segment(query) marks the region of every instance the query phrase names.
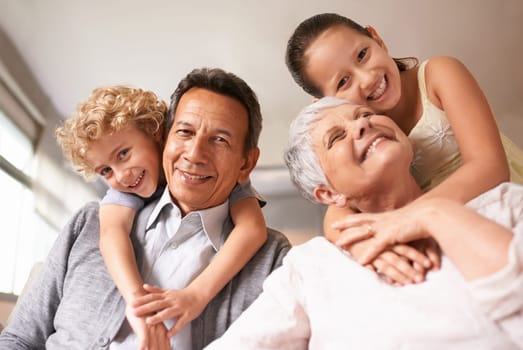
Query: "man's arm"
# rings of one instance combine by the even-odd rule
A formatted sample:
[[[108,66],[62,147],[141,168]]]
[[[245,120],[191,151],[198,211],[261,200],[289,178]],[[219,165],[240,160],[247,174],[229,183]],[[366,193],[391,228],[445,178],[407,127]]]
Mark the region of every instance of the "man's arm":
[[[69,253],[76,238],[77,228],[82,225],[85,220],[84,211],[80,211],[73,217],[63,229],[50,251],[46,261],[32,285],[23,299],[19,301],[16,313],[12,315],[9,323],[0,336],[0,349],[29,349],[44,348],[48,337],[54,332],[53,321],[62,297],[63,285],[67,268]]]

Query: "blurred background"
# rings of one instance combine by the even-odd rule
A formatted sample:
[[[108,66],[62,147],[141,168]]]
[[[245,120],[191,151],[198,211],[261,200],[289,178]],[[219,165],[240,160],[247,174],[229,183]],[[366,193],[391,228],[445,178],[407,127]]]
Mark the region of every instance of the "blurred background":
[[[377,28],[393,57],[416,56],[420,61],[435,55],[452,55],[463,61],[479,81],[495,112],[499,128],[517,144],[523,148],[523,71],[520,64],[523,51],[523,2],[519,0],[447,0],[429,1],[407,0],[322,0],[255,1],[251,0],[194,1],[158,0],[68,0],[0,0],[0,177],[2,228],[0,238],[0,292],[4,300],[15,300],[10,295],[19,293],[34,262],[43,259],[66,220],[87,200],[98,200],[105,190],[100,181],[87,185],[63,160],[53,136],[55,127],[73,112],[77,103],[85,99],[93,88],[109,84],[128,84],[152,90],[167,101],[179,80],[195,67],[216,66],[233,72],[246,80],[259,96],[265,123],[260,141],[261,157],[252,179],[253,184],[269,201],[264,210],[269,225],[284,232],[296,244],[320,233],[324,209],[301,198],[290,182],[282,158],[289,122],[311,99],[293,81],[284,63],[286,41],[301,21],[317,13],[334,12],[350,17],[363,25],[370,24]]]

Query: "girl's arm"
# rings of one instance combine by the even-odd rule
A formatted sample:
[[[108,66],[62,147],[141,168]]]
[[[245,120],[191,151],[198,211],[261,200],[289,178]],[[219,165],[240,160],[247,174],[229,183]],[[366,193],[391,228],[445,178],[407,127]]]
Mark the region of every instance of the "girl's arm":
[[[256,198],[250,197],[235,201],[231,207],[231,216],[235,225],[225,242],[212,261],[184,290],[167,290],[148,285],[143,286],[149,294],[137,300],[133,305],[135,309],[135,315],[140,316],[155,313],[155,315],[147,318],[147,323],[155,324],[170,318],[176,318],[175,326],[169,331],[169,335],[173,336],[189,322],[196,318],[225,285],[238,273],[255,254],[267,239],[267,230],[263,214]]]
[[[463,165],[442,182],[420,198],[443,197],[454,199],[465,203],[501,183],[509,180],[509,171],[508,164],[494,116],[487,100],[480,87],[472,75],[462,63],[453,57],[434,57],[427,63],[425,71],[428,97],[433,104],[445,111],[459,145],[462,156]]]

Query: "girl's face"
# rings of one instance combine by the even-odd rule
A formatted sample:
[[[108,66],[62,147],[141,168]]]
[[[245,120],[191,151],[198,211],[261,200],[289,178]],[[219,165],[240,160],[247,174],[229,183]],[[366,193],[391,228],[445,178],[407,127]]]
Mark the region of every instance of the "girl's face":
[[[119,191],[133,193],[143,198],[148,198],[155,192],[161,177],[161,147],[160,136],[156,137],[146,134],[135,126],[131,126],[123,130],[105,135],[90,144],[86,155],[86,159],[96,173],[103,177],[110,187]]]
[[[356,104],[367,105],[381,113],[393,109],[399,102],[401,95],[401,83],[399,70],[395,62],[389,55],[385,46],[373,28],[369,28],[373,36],[369,37],[343,25],[339,25],[328,29],[315,39],[305,53],[307,60],[306,73],[308,78],[318,87],[324,96],[333,96],[348,100]]]

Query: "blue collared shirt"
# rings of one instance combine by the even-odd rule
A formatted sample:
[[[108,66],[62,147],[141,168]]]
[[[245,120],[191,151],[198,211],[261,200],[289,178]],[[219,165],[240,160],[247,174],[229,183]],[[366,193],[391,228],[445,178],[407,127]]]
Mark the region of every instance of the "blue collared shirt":
[[[145,244],[145,255],[143,263],[140,269],[145,282],[166,289],[183,289],[208,266],[218,249],[222,246],[225,239],[224,229],[228,223],[229,213],[228,201],[208,209],[190,212],[183,218],[180,210],[172,201],[167,186],[151,214],[146,227]],[[137,336],[132,333],[126,321],[118,334],[110,349],[137,349]],[[191,326],[189,322],[176,336],[171,338],[171,348],[182,349],[191,349]],[[169,330],[174,324],[174,320],[167,320],[166,325]]]

